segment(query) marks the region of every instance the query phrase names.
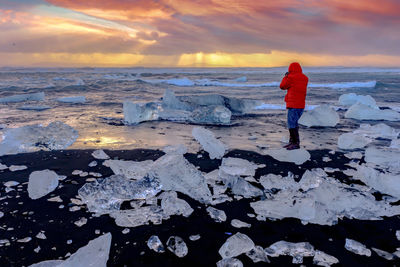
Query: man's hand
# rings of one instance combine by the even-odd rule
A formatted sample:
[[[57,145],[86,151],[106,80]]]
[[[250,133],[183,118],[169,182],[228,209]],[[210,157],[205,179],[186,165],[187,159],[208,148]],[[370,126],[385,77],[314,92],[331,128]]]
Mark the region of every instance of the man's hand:
[[[285,76],[288,76],[289,74],[289,72],[287,72],[286,71]]]

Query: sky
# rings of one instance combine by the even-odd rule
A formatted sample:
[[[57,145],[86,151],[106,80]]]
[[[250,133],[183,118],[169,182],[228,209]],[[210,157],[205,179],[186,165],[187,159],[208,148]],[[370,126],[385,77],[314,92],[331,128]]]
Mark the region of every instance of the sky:
[[[11,0],[0,0],[0,67],[8,66],[13,67],[174,67],[271,67],[284,66],[296,60],[306,66],[367,66],[400,67],[400,0],[195,0]]]

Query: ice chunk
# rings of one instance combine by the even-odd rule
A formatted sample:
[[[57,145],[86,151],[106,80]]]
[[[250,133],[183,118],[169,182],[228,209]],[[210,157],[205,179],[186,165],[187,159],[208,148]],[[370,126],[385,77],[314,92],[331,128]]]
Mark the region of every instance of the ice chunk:
[[[352,133],[345,133],[341,135],[340,135],[338,139],[338,147],[341,149],[353,149],[362,148],[369,144],[371,140],[361,135]]]
[[[148,224],[148,222],[152,222],[154,224],[161,224],[164,217],[161,207],[153,205],[149,206],[146,206],[134,209],[126,210],[120,210],[110,213],[110,216],[115,219],[116,224],[121,227],[136,227],[142,225]]]
[[[400,242],[400,230],[397,230],[396,233],[396,237]]]
[[[154,251],[158,253],[162,253],[165,252],[165,249],[161,241],[158,236],[154,235],[152,236],[151,236],[147,242],[147,246]]]
[[[237,178],[233,180],[233,182],[230,186],[233,194],[242,196],[246,198],[250,198],[259,196],[263,195],[263,194],[262,190],[254,186],[242,178],[240,177],[235,177]]]
[[[167,154],[178,154],[183,155],[187,153],[187,149],[185,145],[179,144],[180,145],[168,146],[167,146],[163,148],[163,152]]]
[[[351,239],[347,239],[346,237],[345,247],[347,250],[359,255],[363,255],[369,257],[371,256],[371,250],[367,249],[366,246],[357,241]]]
[[[217,267],[243,267],[243,263],[239,260],[235,258],[226,258],[222,259],[216,263]]]
[[[202,237],[199,235],[193,235],[189,236],[189,239],[192,241],[196,241],[200,239]]]
[[[189,122],[199,124],[214,124],[219,125],[230,124],[232,115],[231,111],[227,108],[223,106],[204,106],[196,108],[192,113],[191,113],[189,118]]]
[[[74,143],[78,136],[78,132],[70,126],[59,121],[50,123],[46,128],[40,125],[30,125],[17,128],[7,128],[3,136],[4,138],[0,144],[0,155],[13,154],[36,151],[41,149],[48,150],[58,150],[66,148]]]
[[[27,169],[27,166],[23,165],[11,165],[9,168],[10,171],[13,172]]]
[[[241,76],[243,77],[236,78],[235,81],[240,82],[247,82],[247,77],[245,76]]]
[[[375,99],[373,98],[369,95],[358,95],[354,93],[350,93],[348,94],[344,94],[339,97],[339,104],[345,106],[351,106],[357,103],[360,103],[371,107],[375,109],[378,109]]]
[[[27,101],[43,101],[45,97],[45,96],[44,92],[40,92],[38,93],[22,94],[18,95],[14,95],[6,97],[0,98],[0,103],[20,102]]]
[[[269,174],[268,175],[260,177],[260,182],[263,187],[267,190],[270,190],[274,188],[277,189],[284,189],[292,188],[296,185],[294,182],[293,178],[289,176],[283,177],[281,175]]]
[[[327,175],[322,169],[315,169],[311,170],[306,170],[306,171],[303,175],[299,183],[300,188],[304,191],[315,188],[319,187],[320,184],[324,182],[324,180]],[[297,188],[295,187],[297,186],[293,187],[291,188]]]
[[[298,165],[300,165],[309,160],[311,156],[309,152],[307,150],[303,149],[289,150],[283,148],[281,149],[276,149],[266,150],[266,154],[270,156],[279,161],[288,162],[292,162]]]
[[[178,236],[171,236],[167,241],[166,245],[167,245],[168,250],[169,250],[179,257],[183,257],[187,255],[188,251],[188,249],[186,244],[182,238]]]
[[[42,171],[35,171],[31,173],[29,177],[28,190],[29,197],[32,199],[37,199],[42,197],[46,195],[56,189],[58,185],[58,175],[53,171],[48,170],[44,170]]]
[[[194,199],[204,203],[210,203],[211,199],[211,194],[204,177],[200,171],[196,169],[196,167],[187,161],[182,155],[166,154],[158,159],[154,162],[152,171],[149,174],[157,178],[158,178],[164,190],[176,191],[187,195]]]
[[[400,131],[387,125],[383,123],[380,123],[372,126],[369,124],[361,124],[359,129],[356,130],[352,133],[356,134],[360,134],[368,137],[375,138],[382,138],[395,139],[399,136]]]
[[[5,165],[0,163],[0,170],[4,170],[8,169],[8,166]]]
[[[86,224],[87,223],[87,219],[83,217],[81,218],[77,221],[74,222],[75,225],[79,227],[80,227]]]
[[[236,228],[250,228],[251,226],[251,224],[246,223],[237,219],[234,219],[231,221],[231,225]]]
[[[16,181],[9,181],[2,184],[7,187],[11,187],[19,185],[20,183]]]
[[[60,265],[63,261],[64,260],[46,260],[48,261],[44,261],[34,264],[33,264],[28,267],[56,267]]]
[[[339,116],[335,110],[330,106],[326,105],[321,105],[310,111],[305,111],[299,120],[299,124],[309,127],[317,126],[322,127],[335,127],[339,121],[340,120]]]
[[[93,152],[92,155],[95,159],[106,160],[110,158],[103,150],[97,150]]]
[[[328,267],[334,264],[340,263],[339,262],[339,260],[333,256],[330,255],[318,250],[316,250],[315,253],[315,255],[313,259],[313,264],[320,266]]]
[[[268,256],[275,257],[277,257],[281,255],[285,255],[292,256],[293,258],[292,262],[295,264],[299,264],[303,263],[303,257],[311,257],[315,255],[315,251],[313,246],[310,243],[306,242],[293,243],[285,241],[279,241],[266,248],[265,251]]]
[[[223,158],[222,161],[221,165],[219,169],[220,173],[221,176],[226,174],[236,176],[236,175],[241,176],[254,176],[256,170],[259,166],[256,164],[240,158],[234,158],[230,157],[228,158]]]
[[[260,262],[264,262],[268,263],[270,262],[268,258],[267,254],[261,246],[255,246],[253,249],[245,253],[254,263]]]
[[[40,105],[41,106],[37,105],[24,105],[22,106],[17,108],[17,109],[22,110],[30,110],[41,111],[49,109],[51,109],[51,107],[50,106]]]
[[[247,252],[251,251],[255,246],[254,242],[246,235],[239,232],[234,235],[228,238],[226,241],[219,250],[219,254],[225,259],[226,258],[230,258],[235,257]]]
[[[386,251],[381,250],[376,248],[371,248],[377,255],[387,260],[392,260],[394,259],[394,255],[393,254]]]
[[[379,166],[382,168],[386,168],[390,171],[395,171],[400,172],[400,162],[399,151],[391,149],[380,149],[373,147],[368,147],[365,152],[365,161],[368,163],[374,164]]]
[[[84,96],[71,96],[69,97],[61,97],[56,99],[56,101],[64,103],[70,103],[77,104],[81,104],[86,102],[86,97]]]
[[[165,215],[167,216],[176,215],[182,215],[186,217],[190,216],[193,212],[194,211],[187,202],[183,200],[178,198],[176,192],[171,191],[169,192],[164,192],[161,201],[161,206]]]
[[[165,109],[189,110],[191,110],[191,108],[188,104],[181,101],[177,98],[172,90],[168,89],[166,89],[162,100],[162,107]]]
[[[155,196],[161,189],[161,184],[156,178],[145,177],[136,181],[131,181],[120,175],[114,175],[104,179],[99,179],[95,182],[87,183],[78,190],[78,193],[82,200],[87,205],[88,211],[100,214],[108,213],[115,210],[119,210],[121,203],[126,200],[139,199],[144,199]]]
[[[151,170],[153,162],[152,160],[140,161],[133,161],[113,160],[106,160],[103,164],[103,165],[111,168],[115,175],[122,175],[130,179],[138,179],[142,178]]]
[[[348,109],[348,110],[345,114],[345,118],[355,119],[360,120],[381,120],[396,121],[400,121],[400,115],[397,111],[391,110],[387,110],[375,109],[369,106],[360,103],[356,103]]]
[[[391,141],[390,148],[400,149],[400,139],[395,139]]]
[[[212,132],[202,127],[194,127],[192,131],[192,134],[195,139],[200,143],[204,150],[208,152],[211,159],[219,159],[223,157],[226,151],[226,145],[221,142],[222,141],[217,140]]]
[[[206,209],[209,215],[214,221],[218,222],[222,222],[226,221],[227,217],[224,211],[223,210],[219,210],[215,208],[211,207],[209,207]]]
[[[157,120],[159,117],[159,108],[158,104],[152,102],[148,103],[134,103],[129,101],[125,101],[123,104],[123,108],[124,120],[127,124],[137,124],[141,122],[148,121]]]

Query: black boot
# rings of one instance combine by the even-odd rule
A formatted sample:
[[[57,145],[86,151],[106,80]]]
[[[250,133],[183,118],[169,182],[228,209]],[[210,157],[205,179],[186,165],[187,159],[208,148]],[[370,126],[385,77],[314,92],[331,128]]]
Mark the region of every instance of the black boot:
[[[298,128],[297,126],[296,128],[292,129],[289,130],[293,130],[293,139],[294,139],[292,144],[287,147],[286,146],[287,150],[292,150],[299,149],[300,147],[300,140]]]
[[[291,129],[289,129],[290,136],[289,143],[287,145],[283,146],[283,148],[287,148],[293,144],[295,140],[295,129],[293,128]]]

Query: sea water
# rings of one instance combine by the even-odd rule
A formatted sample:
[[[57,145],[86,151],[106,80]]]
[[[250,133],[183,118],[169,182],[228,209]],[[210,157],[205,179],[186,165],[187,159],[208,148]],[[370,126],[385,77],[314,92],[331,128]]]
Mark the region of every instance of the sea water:
[[[0,103],[0,126],[5,127],[18,127],[31,124],[41,124],[46,125],[54,121],[61,121],[75,128],[79,133],[79,139],[69,148],[99,148],[110,149],[161,148],[167,145],[185,144],[191,152],[200,149],[191,134],[193,125],[163,121],[146,122],[129,127],[123,124],[122,103],[126,100],[137,102],[160,102],[165,89],[170,88],[177,96],[186,95],[219,94],[230,97],[259,100],[263,103],[246,116],[234,116],[232,122],[232,126],[207,126],[231,149],[247,149],[255,151],[281,146],[288,137],[286,126],[286,113],[284,99],[285,91],[279,90],[279,84],[287,68],[186,68],[182,69],[170,68],[56,68],[48,69],[26,68],[21,69],[9,68],[1,68],[0,73],[0,98],[18,94],[45,92],[45,101],[36,102]],[[307,110],[321,104],[328,104],[338,108],[338,97],[346,92],[372,96],[380,107],[389,108],[400,111],[400,68],[340,68],[314,67],[304,69],[304,73],[310,78],[307,96]],[[337,139],[340,134],[359,128],[360,121],[345,119],[339,109],[341,121],[335,128],[314,129],[300,128],[302,143],[307,149],[325,148],[336,149]],[[59,103],[56,98],[84,96],[86,103]],[[51,108],[41,111],[19,109],[27,105],[47,106]],[[390,126],[400,128],[400,122],[385,122]],[[378,122],[367,122],[373,124]]]

